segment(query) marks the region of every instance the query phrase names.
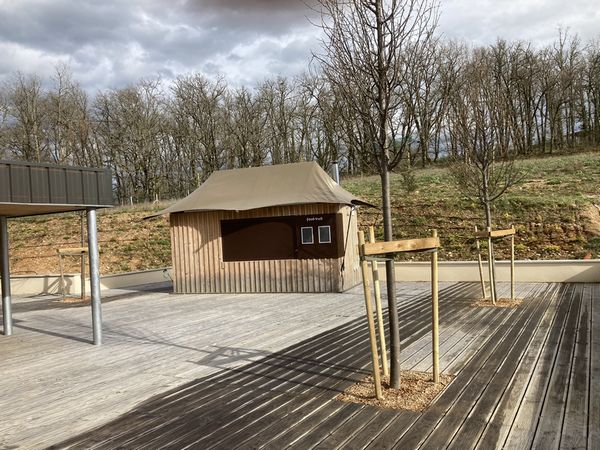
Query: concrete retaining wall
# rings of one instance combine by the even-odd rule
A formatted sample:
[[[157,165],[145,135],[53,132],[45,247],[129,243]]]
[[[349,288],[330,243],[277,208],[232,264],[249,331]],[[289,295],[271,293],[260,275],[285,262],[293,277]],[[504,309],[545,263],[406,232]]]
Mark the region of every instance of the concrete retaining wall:
[[[600,260],[560,260],[556,261],[515,261],[516,282],[600,282]],[[172,269],[168,268],[158,269],[111,275],[101,277],[101,289],[113,289],[168,281],[172,279]],[[19,275],[11,277],[11,287],[14,295],[36,295],[60,292],[60,275],[23,276]],[[479,281],[477,262],[467,261],[463,262],[439,262],[439,281]],[[426,262],[400,262],[395,264],[397,281],[430,281],[430,264]],[[65,275],[65,281],[68,295],[79,295],[81,291],[80,275],[76,274]],[[496,261],[498,281],[510,281],[510,261]],[[380,269],[380,276],[385,279],[385,271]],[[487,267],[484,263],[485,280],[487,278]],[[89,294],[89,278],[85,289]]]
[[[172,273],[170,268],[158,269],[134,272],[102,276],[100,280],[101,289],[113,289],[162,282],[171,280]],[[13,295],[30,296],[44,294],[56,294],[60,293],[60,275],[54,274],[47,275],[19,275],[11,277],[11,286]],[[81,291],[81,278],[79,274],[69,274],[65,276],[66,295],[80,295]],[[89,295],[90,290],[89,283],[89,279],[86,279],[86,291]]]
[[[600,260],[558,260],[554,261],[515,261],[515,276],[516,282],[600,282]],[[439,281],[479,281],[479,271],[477,262],[465,261],[467,262],[439,262]],[[430,262],[403,262],[395,264],[397,281],[430,281]],[[496,268],[497,281],[510,281],[510,261],[496,261]],[[488,268],[484,263],[484,277],[487,281]]]

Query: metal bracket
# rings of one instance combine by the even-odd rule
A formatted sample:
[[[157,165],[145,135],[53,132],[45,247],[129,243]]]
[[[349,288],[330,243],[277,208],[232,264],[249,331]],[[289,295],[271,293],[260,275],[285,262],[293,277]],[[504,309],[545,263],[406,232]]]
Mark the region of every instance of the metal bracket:
[[[391,258],[379,257],[373,257],[370,256],[366,257],[361,258],[366,261],[379,262],[393,261],[395,259]]]

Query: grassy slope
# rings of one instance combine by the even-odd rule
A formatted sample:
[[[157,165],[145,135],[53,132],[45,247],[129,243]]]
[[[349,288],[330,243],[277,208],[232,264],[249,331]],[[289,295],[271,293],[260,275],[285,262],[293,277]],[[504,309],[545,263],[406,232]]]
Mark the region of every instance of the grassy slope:
[[[507,193],[495,206],[495,227],[507,227],[511,222],[517,225],[517,259],[579,259],[585,257],[600,257],[600,216],[593,204],[600,204],[600,152],[522,161],[519,165],[526,173],[524,182]],[[478,204],[462,195],[445,168],[438,167],[415,171],[418,191],[408,194],[404,193],[400,176],[392,176],[395,238],[426,236],[431,228],[437,228],[444,248],[439,258],[447,260],[475,259],[474,244],[471,238],[473,225],[483,226],[482,210]],[[142,205],[131,208],[121,207],[100,212],[98,222],[101,251],[101,272],[105,274],[167,266],[171,264],[168,221],[165,217],[149,220],[141,219],[164,205]],[[74,214],[62,214],[15,220],[10,220],[11,255],[12,273],[58,273],[57,248],[79,246],[80,232],[79,216]],[[343,187],[375,204],[380,204],[380,186],[378,177],[363,177],[343,180]],[[359,213],[362,227],[372,224],[380,227],[381,213],[364,208]],[[77,258],[68,258],[66,271],[78,272],[79,266]],[[506,257],[508,248],[501,242],[497,247],[499,257]]]
[[[98,215],[98,234],[101,253],[101,273],[108,274],[162,267],[171,265],[169,226],[167,217],[145,220],[143,218],[166,205],[139,205],[132,207],[118,207],[100,211]],[[59,273],[59,260],[56,252],[57,248],[77,247],[81,245],[80,217],[78,213],[70,213],[9,220],[9,230],[11,266],[11,274],[30,274]],[[65,257],[65,272],[80,272],[80,257]]]
[[[517,259],[578,259],[586,257],[600,257],[600,238],[595,234],[599,231],[589,219],[599,215],[593,204],[600,204],[600,153],[590,153],[525,160],[518,163],[525,176],[522,183],[514,187],[496,202],[494,212],[494,228],[504,228],[514,223],[519,233],[516,241]],[[441,257],[450,260],[475,259],[474,243],[471,238],[474,225],[484,226],[483,210],[479,204],[463,195],[446,168],[431,168],[416,171],[418,191],[408,194],[403,190],[400,176],[392,176],[394,234],[396,238],[414,237],[428,234],[430,229],[437,228],[444,247]],[[344,183],[345,188],[373,202],[380,205],[379,193],[380,185],[377,176],[350,180]],[[362,221],[364,225],[374,224],[380,226],[381,214],[362,210]],[[508,247],[500,243],[497,247],[499,257],[508,257]]]

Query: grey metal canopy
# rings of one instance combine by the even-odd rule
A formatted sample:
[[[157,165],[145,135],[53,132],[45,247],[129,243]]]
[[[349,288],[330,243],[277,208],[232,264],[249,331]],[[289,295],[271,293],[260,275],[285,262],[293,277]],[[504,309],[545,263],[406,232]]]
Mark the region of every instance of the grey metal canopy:
[[[93,340],[95,345],[101,345],[101,305],[99,281],[99,264],[96,217],[96,208],[112,207],[112,179],[110,170],[99,168],[88,168],[5,160],[0,162],[0,267],[2,286],[2,303],[4,335],[12,335],[12,321],[7,218],[83,210],[87,211],[88,241],[92,306]]]
[[[15,217],[82,210],[89,208],[111,207],[113,203],[112,197],[111,174],[110,170],[102,168],[89,168],[0,160],[0,216]]]
[[[213,172],[201,186],[189,195],[156,215],[188,211],[205,211],[224,210],[241,211],[266,207],[318,203],[327,203],[372,206],[342,188],[314,161],[297,163],[228,170]]]

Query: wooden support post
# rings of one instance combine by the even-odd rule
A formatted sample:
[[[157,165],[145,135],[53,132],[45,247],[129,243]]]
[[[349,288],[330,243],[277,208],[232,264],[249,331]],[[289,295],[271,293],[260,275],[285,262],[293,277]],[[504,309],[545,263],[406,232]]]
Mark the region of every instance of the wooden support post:
[[[379,361],[375,330],[375,326],[373,316],[372,304],[369,279],[368,264],[364,257],[364,247],[365,241],[364,232],[360,231],[358,236],[359,240],[359,251],[361,259],[361,270],[363,281],[363,285],[366,311],[368,324],[373,370],[373,374],[376,396],[379,400],[383,399],[379,367]]]
[[[372,268],[373,280],[375,297],[375,301],[378,330],[380,340],[380,344],[382,368],[384,376],[389,376],[389,369],[387,357],[387,349],[386,344],[381,302],[381,289],[379,280],[378,265],[376,261],[371,261]],[[369,226],[369,243],[375,243],[375,239],[374,226]]]
[[[480,281],[481,283],[482,297],[484,300],[487,296],[483,272],[483,267],[482,263],[481,250],[479,239],[477,236],[478,229],[476,225],[474,228],[476,238],[476,243],[478,262]]]
[[[515,236],[513,233],[511,236],[511,300],[515,301]],[[514,228],[513,224],[511,224],[511,228]]]
[[[492,240],[491,235],[488,235],[488,266],[489,272],[490,288],[490,292],[491,298],[493,305],[496,305],[496,301],[495,282],[493,271],[493,253]],[[489,233],[491,232],[491,228],[487,226],[487,232]]]
[[[439,383],[439,329],[438,325],[439,321],[438,304],[438,256],[437,249],[431,253],[431,273],[432,295],[432,345],[433,367],[433,379],[434,383]],[[432,236],[437,239],[437,230],[433,230]]]

